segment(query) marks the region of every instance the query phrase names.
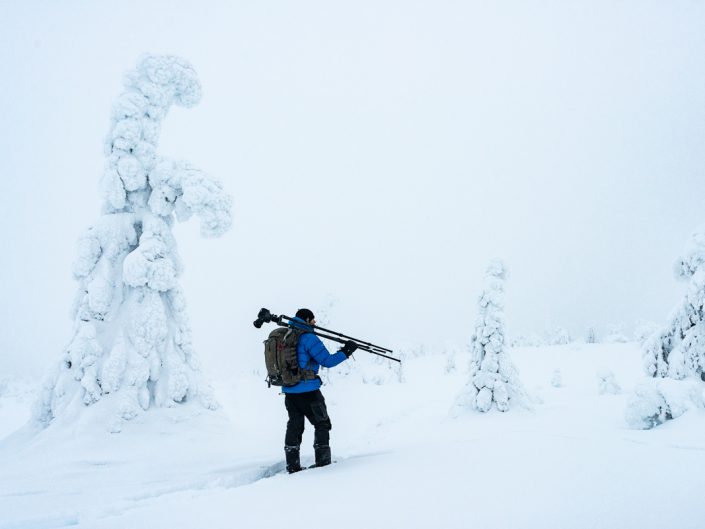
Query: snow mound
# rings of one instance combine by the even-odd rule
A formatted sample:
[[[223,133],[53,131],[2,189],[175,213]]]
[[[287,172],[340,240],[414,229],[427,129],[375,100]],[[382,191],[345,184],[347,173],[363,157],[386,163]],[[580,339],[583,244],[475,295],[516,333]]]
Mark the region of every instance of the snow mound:
[[[702,384],[689,380],[681,381],[670,379],[646,379],[638,385],[628,399],[625,417],[629,427],[636,429],[651,429],[665,422],[679,417],[691,409],[703,407],[704,394]]]

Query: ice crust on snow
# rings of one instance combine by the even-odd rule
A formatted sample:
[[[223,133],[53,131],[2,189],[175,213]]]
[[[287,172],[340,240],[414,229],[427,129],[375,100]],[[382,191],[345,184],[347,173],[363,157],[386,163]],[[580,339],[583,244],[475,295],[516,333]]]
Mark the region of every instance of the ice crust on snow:
[[[203,379],[192,343],[184,296],[177,282],[183,268],[171,230],[175,220],[184,221],[195,215],[200,218],[202,236],[218,237],[231,226],[231,199],[223,190],[221,184],[187,162],[163,158],[156,153],[161,123],[172,104],[192,107],[201,99],[201,87],[195,72],[187,62],[177,57],[148,55],[125,77],[125,89],[113,107],[111,127],[105,142],[106,165],[102,180],[103,214],[79,240],[73,274],[79,285],[73,312],[75,321],[73,336],[62,357],[46,380],[35,413],[35,419],[45,426],[72,406],[93,405],[109,397],[111,412],[119,419],[131,419],[152,406],[169,407],[192,399],[208,407],[215,407],[210,389]],[[111,423],[111,431],[120,430],[119,421]]]

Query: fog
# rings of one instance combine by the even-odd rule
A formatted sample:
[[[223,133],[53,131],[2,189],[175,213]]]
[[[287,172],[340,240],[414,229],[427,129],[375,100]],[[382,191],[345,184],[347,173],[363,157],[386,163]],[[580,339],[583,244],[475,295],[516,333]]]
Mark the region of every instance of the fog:
[[[503,258],[510,269],[506,309],[509,334],[543,332],[560,325],[582,338],[587,327],[624,323],[628,332],[637,320],[663,321],[685,289],[672,278],[672,265],[692,230],[705,220],[705,3],[692,1],[418,2],[16,2],[0,1],[0,116],[0,221],[2,225],[0,360],[18,372],[42,368],[58,356],[71,337],[70,309],[77,285],[70,276],[77,238],[100,214],[99,180],[111,105],[121,90],[121,78],[144,52],[178,54],[194,64],[205,94],[194,109],[174,108],[163,124],[160,154],[186,159],[221,180],[234,199],[234,227],[223,239],[200,240],[195,220],[176,228],[195,343],[208,369],[257,365],[265,332],[251,326],[260,306],[289,315],[304,305],[327,317],[331,327],[396,350],[469,341],[484,269],[491,258]]]

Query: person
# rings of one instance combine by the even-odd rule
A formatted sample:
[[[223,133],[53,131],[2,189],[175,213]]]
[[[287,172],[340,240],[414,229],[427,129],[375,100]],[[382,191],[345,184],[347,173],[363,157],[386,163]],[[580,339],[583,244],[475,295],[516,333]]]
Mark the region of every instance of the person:
[[[308,309],[299,309],[289,325],[308,332],[301,335],[297,347],[297,355],[300,368],[312,371],[315,376],[309,379],[305,379],[292,386],[284,387],[285,405],[288,415],[285,440],[286,469],[290,473],[302,470],[300,462],[300,449],[306,418],[315,428],[314,437],[315,466],[319,467],[331,464],[331,451],[329,442],[332,425],[328,414],[324,397],[320,390],[322,383],[318,373],[320,366],[331,368],[348,359],[357,348],[355,341],[347,341],[340,350],[333,354],[328,351],[318,336],[314,335],[311,325],[315,325],[316,321],[313,312]]]

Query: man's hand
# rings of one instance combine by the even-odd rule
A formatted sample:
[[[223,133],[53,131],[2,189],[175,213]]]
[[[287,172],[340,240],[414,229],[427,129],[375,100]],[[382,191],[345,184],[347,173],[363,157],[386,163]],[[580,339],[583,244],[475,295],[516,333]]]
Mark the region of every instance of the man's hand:
[[[357,343],[351,340],[348,340],[341,349],[342,352],[349,358],[354,352],[358,347]]]

